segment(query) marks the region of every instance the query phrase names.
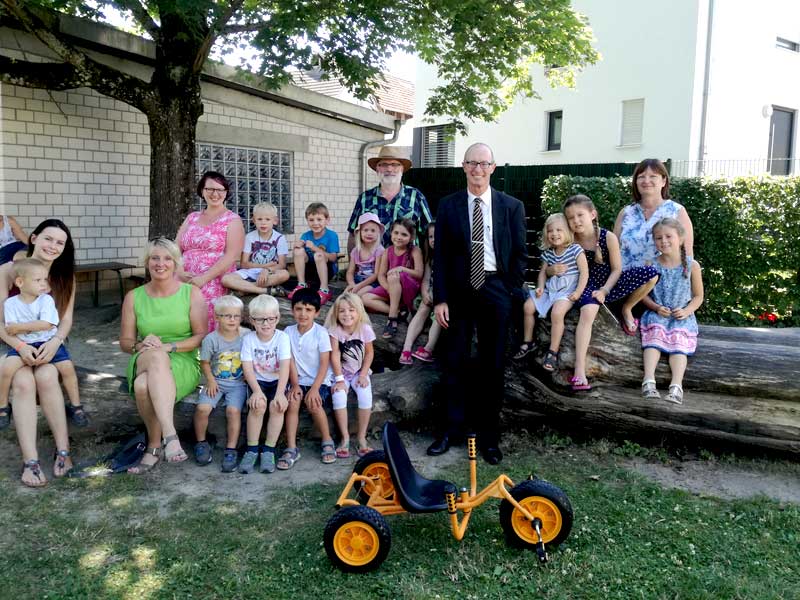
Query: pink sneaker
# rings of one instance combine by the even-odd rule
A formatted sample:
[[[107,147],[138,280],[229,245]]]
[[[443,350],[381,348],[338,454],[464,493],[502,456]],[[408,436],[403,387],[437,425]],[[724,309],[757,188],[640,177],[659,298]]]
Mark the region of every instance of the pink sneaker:
[[[399,363],[403,365],[409,365],[413,364],[412,355],[411,351],[402,351],[399,359]]]
[[[331,292],[330,291],[326,291],[318,290],[318,294],[320,298],[321,307],[322,306],[324,306],[333,296]]]
[[[433,362],[433,357],[432,353],[427,350],[424,346],[420,346],[413,352],[412,356],[424,362]]]
[[[298,284],[292,291],[287,294],[287,299],[291,300],[295,293],[300,290],[309,287],[305,284]]]

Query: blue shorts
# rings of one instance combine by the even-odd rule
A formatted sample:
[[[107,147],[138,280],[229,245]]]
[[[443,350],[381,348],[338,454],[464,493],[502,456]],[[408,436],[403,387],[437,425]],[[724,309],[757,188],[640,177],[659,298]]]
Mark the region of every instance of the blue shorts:
[[[322,400],[322,407],[327,411],[333,410],[331,390],[330,386],[324,384],[320,386],[319,393]],[[305,386],[301,385],[300,387],[303,392],[303,400],[312,386]]]
[[[216,395],[212,397],[207,394],[205,386],[200,392],[197,404],[210,404],[212,408],[216,408],[219,402],[224,398],[222,406],[230,407],[242,411],[248,395],[248,385],[242,380],[216,380],[218,391]]]
[[[65,346],[61,344],[49,364],[54,364],[59,362],[72,360]],[[13,348],[9,348],[6,356],[19,356],[19,353]],[[27,345],[30,345],[37,349],[47,342],[34,342]]]
[[[277,392],[278,384],[278,380],[270,381],[266,381],[258,380],[259,387],[266,397],[268,404],[273,400]]]

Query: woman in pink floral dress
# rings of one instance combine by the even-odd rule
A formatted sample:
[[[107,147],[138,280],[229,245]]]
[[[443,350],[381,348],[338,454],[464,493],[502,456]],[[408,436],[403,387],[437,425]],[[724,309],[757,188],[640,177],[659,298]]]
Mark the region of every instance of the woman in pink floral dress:
[[[178,274],[181,280],[200,287],[208,309],[208,332],[213,331],[215,326],[213,307],[213,301],[227,292],[220,282],[223,275],[234,270],[236,261],[241,255],[244,244],[244,229],[240,217],[225,206],[229,185],[224,176],[218,172],[208,171],[201,177],[196,192],[205,200],[206,209],[190,213],[179,228],[177,238],[183,257],[183,271]]]

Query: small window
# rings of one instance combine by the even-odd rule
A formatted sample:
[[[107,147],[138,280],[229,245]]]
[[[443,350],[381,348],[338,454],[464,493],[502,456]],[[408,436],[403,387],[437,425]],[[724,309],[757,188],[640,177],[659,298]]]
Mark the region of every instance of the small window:
[[[277,229],[282,233],[293,233],[292,157],[290,153],[266,149],[249,148],[208,143],[198,143],[196,165],[198,177],[207,171],[212,170],[222,173],[231,185],[226,201],[227,208],[238,214],[242,220],[246,232],[253,228],[251,218],[251,208],[260,202],[270,202],[278,208],[279,222]],[[203,200],[198,198],[195,205],[198,210],[203,209]]]
[[[785,38],[777,37],[776,40],[776,47],[788,50],[795,52],[800,52],[800,43],[789,40]]]
[[[620,146],[635,145],[642,144],[643,121],[644,99],[635,99],[622,101],[621,133],[620,140]]]
[[[549,112],[547,114],[547,145],[546,147],[548,151],[561,150],[562,128],[563,112],[562,110]]]
[[[452,124],[439,125],[421,128],[420,147],[420,164],[422,168],[450,167],[454,167],[455,151],[455,126]]]

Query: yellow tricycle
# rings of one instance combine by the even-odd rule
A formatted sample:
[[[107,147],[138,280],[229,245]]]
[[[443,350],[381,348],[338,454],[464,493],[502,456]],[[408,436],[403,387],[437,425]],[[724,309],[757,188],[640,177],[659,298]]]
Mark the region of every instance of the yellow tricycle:
[[[387,557],[391,544],[391,535],[385,516],[404,513],[448,512],[454,537],[460,542],[463,538],[473,510],[491,498],[500,498],[500,522],[508,543],[513,546],[535,550],[542,564],[548,560],[547,550],[556,546],[568,537],[573,523],[573,511],[567,496],[560,488],[542,479],[534,478],[516,484],[504,473],[481,491],[477,492],[477,455],[475,434],[467,436],[470,477],[470,488],[458,488],[448,481],[426,479],[415,470],[394,424],[387,422],[382,430],[383,450],[374,451],[359,460],[336,503],[337,512],[329,519],[324,532],[324,544],[327,555],[334,565],[346,572],[366,572],[378,568]]]

